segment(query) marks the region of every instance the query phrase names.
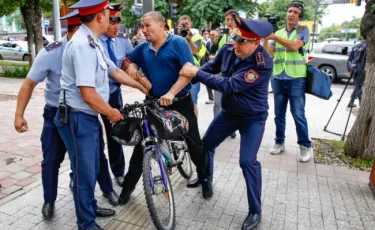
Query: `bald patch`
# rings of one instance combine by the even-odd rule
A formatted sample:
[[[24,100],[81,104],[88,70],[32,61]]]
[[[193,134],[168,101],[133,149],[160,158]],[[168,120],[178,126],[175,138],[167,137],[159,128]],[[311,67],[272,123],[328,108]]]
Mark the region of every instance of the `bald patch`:
[[[160,12],[156,11],[150,11],[143,15],[142,19],[146,17],[151,17],[154,21],[159,22],[163,22],[163,23],[165,22],[163,17]]]

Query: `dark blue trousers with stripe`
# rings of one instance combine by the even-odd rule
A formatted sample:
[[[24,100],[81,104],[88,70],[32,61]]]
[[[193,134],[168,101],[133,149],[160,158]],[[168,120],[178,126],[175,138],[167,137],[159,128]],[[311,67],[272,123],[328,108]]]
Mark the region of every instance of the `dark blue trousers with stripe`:
[[[69,120],[67,124],[61,124],[59,121],[59,113],[57,113],[54,122],[57,127],[62,138],[67,148],[73,171],[73,195],[77,220],[77,224],[80,228],[85,229],[90,228],[96,225],[95,218],[95,212],[97,208],[97,202],[94,195],[95,186],[100,167],[100,154],[99,154],[101,142],[100,133],[100,123],[97,116],[88,115],[82,112],[72,112],[68,114]]]
[[[44,121],[41,137],[40,139],[41,141],[43,156],[43,160],[41,164],[42,172],[42,180],[44,196],[44,201],[51,204],[55,202],[57,196],[58,182],[59,169],[61,164],[65,157],[66,150],[64,142],[61,138],[57,128],[55,125],[53,120],[55,116],[58,109],[45,104],[43,115]]]
[[[231,134],[239,129],[239,132],[241,137],[240,144],[240,157],[239,162],[243,172],[247,188],[248,204],[250,213],[261,213],[261,191],[262,185],[261,166],[259,161],[257,161],[257,154],[262,140],[265,127],[265,123],[267,118],[267,113],[255,114],[248,117],[238,117],[232,116],[223,110],[221,110],[211,123],[202,140],[204,143],[206,152],[209,156],[209,161],[210,179],[213,175],[213,165],[215,149]]]

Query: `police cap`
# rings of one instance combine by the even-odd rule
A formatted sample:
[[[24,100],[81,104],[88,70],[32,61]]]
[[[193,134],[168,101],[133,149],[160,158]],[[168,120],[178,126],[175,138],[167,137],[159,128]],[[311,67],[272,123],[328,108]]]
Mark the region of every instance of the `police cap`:
[[[68,8],[71,9],[78,9],[79,11],[79,15],[81,16],[85,16],[93,14],[98,13],[109,7],[109,1],[107,0],[80,0],[80,1]]]
[[[118,4],[110,4],[109,8],[110,10],[110,16],[109,18],[111,22],[121,22],[121,13],[120,13],[122,9],[124,6],[125,5],[120,3]]]
[[[60,18],[60,20],[67,20],[68,25],[80,25],[81,23],[79,15],[79,11],[78,10],[74,10],[74,11]]]
[[[242,18],[237,15],[233,14],[232,15],[232,16],[236,24],[236,25],[231,36],[234,41],[243,42],[251,40],[256,41],[254,40],[259,40],[262,38],[267,37],[273,32],[273,28],[272,24],[265,20],[255,20]]]

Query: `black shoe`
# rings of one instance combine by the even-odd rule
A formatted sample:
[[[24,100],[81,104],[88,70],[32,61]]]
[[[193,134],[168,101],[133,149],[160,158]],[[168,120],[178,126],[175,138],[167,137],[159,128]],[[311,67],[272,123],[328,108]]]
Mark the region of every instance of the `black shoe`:
[[[104,230],[104,229],[100,227],[100,226],[96,224],[94,227],[86,229],[79,228],[79,230]]]
[[[130,199],[130,197],[132,193],[134,190],[135,189],[128,190],[124,188],[121,193],[118,199],[118,203],[121,205],[126,205]]]
[[[50,204],[52,203],[44,203],[44,204],[42,208],[42,214],[44,217],[44,218],[48,219],[52,218],[52,217],[54,213],[54,203]]]
[[[194,188],[199,186],[200,184],[201,186],[201,180],[199,178],[195,178],[197,179],[194,179],[188,182],[187,185],[188,188]]]
[[[72,192],[73,190],[73,182],[74,181],[70,180],[69,187]]]
[[[203,198],[207,199],[212,197],[213,193],[212,183],[211,180],[207,180],[202,182],[202,192]]]
[[[118,196],[115,191],[113,191],[109,193],[103,193],[103,196],[108,199],[108,200],[111,205],[116,206],[118,205],[118,198],[119,200]]]
[[[120,187],[123,187],[124,177],[122,176],[118,177],[115,177],[115,179],[117,183]]]
[[[232,139],[235,139],[236,137],[236,133],[235,132],[230,135]]]
[[[351,99],[347,106],[349,108],[358,106],[354,103],[354,99]]]
[[[242,226],[242,230],[249,230],[256,229],[256,228],[259,223],[261,218],[261,214],[259,213],[249,213]]]
[[[116,214],[115,210],[111,209],[101,208],[102,207],[97,207],[97,211],[96,209],[95,214],[98,217],[105,217],[114,216]]]

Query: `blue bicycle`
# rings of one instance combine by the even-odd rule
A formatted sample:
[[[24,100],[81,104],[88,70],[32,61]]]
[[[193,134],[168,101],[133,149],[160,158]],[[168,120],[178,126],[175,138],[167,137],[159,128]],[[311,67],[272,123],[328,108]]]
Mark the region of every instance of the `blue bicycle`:
[[[185,135],[187,134],[188,124],[187,120],[182,115],[175,111],[166,110],[159,106],[159,101],[156,99],[150,99],[140,103],[136,102],[131,105],[125,105],[121,111],[129,118],[133,118],[136,122],[138,126],[137,132],[139,132],[136,136],[140,139],[144,155],[143,164],[143,185],[148,209],[152,220],[156,228],[160,230],[169,230],[175,228],[175,206],[173,192],[169,177],[172,173],[172,168],[176,166],[180,174],[185,178],[190,178],[192,174],[192,167],[191,158],[185,140]]]

